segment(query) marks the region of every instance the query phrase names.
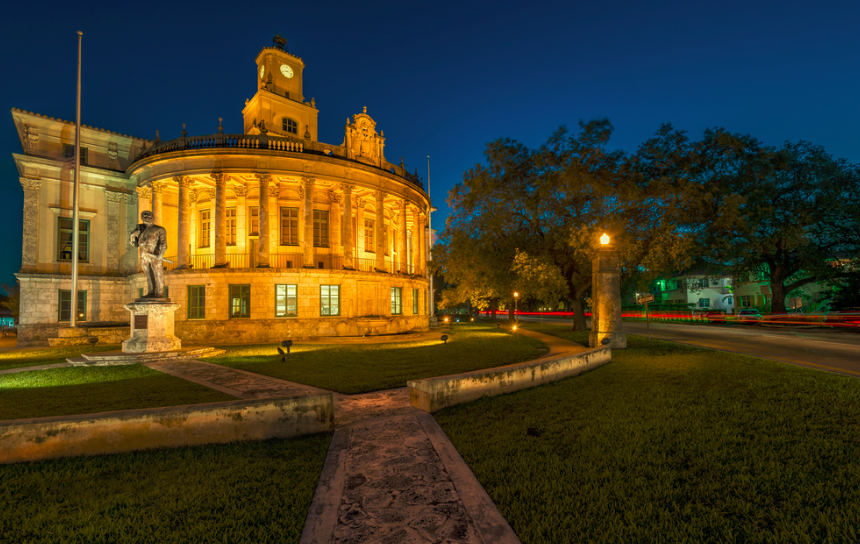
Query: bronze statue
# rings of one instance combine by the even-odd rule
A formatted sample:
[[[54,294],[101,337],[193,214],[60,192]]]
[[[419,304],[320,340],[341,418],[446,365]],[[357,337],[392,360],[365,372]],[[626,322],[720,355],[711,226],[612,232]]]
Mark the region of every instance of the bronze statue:
[[[130,233],[130,243],[140,249],[140,260],[142,269],[147,281],[148,291],[143,298],[162,298],[164,294],[164,278],[163,257],[167,248],[166,229],[161,226],[152,224],[154,217],[152,211],[144,210],[141,214],[141,223]]]

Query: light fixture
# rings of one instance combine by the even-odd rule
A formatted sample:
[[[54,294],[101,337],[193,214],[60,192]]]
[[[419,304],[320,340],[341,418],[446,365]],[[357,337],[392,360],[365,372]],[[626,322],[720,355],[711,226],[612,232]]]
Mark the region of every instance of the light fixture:
[[[608,245],[610,240],[609,236],[605,233],[600,237],[600,241],[602,245]]]
[[[517,328],[517,327],[515,324],[513,327],[514,332],[516,330]]]
[[[514,296],[516,299],[519,295],[519,293],[518,292],[514,292]]]

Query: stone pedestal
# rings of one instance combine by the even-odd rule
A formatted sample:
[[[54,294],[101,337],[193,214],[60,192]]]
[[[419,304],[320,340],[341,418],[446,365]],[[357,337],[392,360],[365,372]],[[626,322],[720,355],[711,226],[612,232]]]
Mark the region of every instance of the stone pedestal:
[[[162,352],[181,349],[181,340],[174,335],[174,312],[181,306],[166,298],[150,299],[137,299],[132,303],[127,304],[123,307],[131,312],[131,337],[122,342],[122,352],[127,353],[139,353]]]
[[[612,348],[626,348],[626,336],[622,328],[621,297],[621,284],[619,262],[619,253],[611,246],[601,246],[593,262],[592,295],[592,324],[589,339],[590,347],[594,348],[608,346]]]

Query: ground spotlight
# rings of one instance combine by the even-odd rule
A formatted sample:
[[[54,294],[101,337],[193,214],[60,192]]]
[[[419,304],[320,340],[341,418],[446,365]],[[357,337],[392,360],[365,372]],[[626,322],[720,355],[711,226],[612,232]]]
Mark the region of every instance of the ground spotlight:
[[[442,335],[441,338],[442,342],[446,344],[447,342],[448,336],[446,335]]]

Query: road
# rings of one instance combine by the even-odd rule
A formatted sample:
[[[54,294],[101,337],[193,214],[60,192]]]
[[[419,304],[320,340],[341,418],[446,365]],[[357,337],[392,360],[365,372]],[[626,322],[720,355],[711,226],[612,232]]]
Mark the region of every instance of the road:
[[[860,334],[830,330],[768,328],[755,325],[729,326],[650,323],[652,338],[756,356],[792,364],[810,367],[860,378]],[[623,326],[625,333],[641,336],[647,336],[645,323],[624,322]],[[572,320],[556,319],[546,319],[545,323],[572,325]],[[520,316],[520,320],[540,321],[540,317]]]

